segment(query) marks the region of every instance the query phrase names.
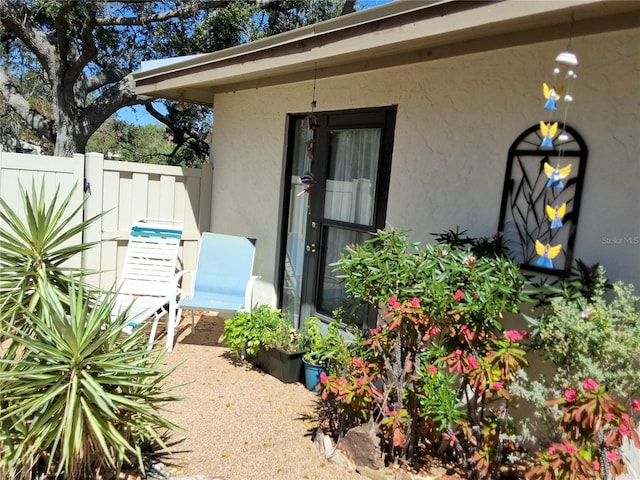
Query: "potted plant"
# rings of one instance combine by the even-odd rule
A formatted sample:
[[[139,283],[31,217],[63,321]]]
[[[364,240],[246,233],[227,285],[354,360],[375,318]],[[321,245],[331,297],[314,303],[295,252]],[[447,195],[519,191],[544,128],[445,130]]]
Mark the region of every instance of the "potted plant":
[[[329,323],[326,328],[326,334],[322,334],[321,321],[318,317],[311,317],[305,322],[304,337],[306,351],[303,355],[302,361],[304,366],[306,387],[311,391],[319,392],[320,376],[322,372],[338,371],[352,359],[349,344],[341,331],[341,322],[337,319]]]
[[[287,314],[278,309],[273,308],[267,305],[261,305],[250,312],[238,312],[226,321],[220,341],[226,344],[238,356],[249,361],[265,371],[286,383],[297,382],[300,378],[302,356],[304,352],[303,347],[304,342],[302,333],[292,327]]]

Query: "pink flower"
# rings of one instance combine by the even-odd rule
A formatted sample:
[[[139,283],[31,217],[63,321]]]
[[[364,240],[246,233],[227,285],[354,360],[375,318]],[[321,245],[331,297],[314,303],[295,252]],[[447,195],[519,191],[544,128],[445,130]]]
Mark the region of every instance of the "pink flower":
[[[400,305],[399,305],[398,301],[397,296],[393,295],[395,296],[390,297],[389,302],[390,307],[393,309],[398,309]]]
[[[441,330],[437,327],[433,327],[430,331],[430,334],[433,335],[437,335],[440,331]]]
[[[454,298],[457,302],[461,302],[462,299],[464,295],[464,292],[460,289],[458,289],[454,294]]]
[[[360,358],[354,357],[352,359],[352,365],[353,365],[357,368],[361,368],[364,364],[364,360]]]
[[[593,469],[597,472],[601,471],[600,470],[600,464],[598,460],[594,460],[593,465]]]
[[[478,367],[478,363],[476,359],[473,357],[469,357],[468,360],[468,364],[471,369],[475,369]]]
[[[479,297],[478,293],[473,293],[473,297],[474,299],[478,299]]]
[[[576,454],[578,450],[577,449],[574,445],[569,442],[565,440],[564,444],[566,452],[572,455]]]
[[[636,412],[640,411],[640,401],[638,400],[633,400],[631,406],[633,411]]]
[[[370,335],[375,335],[380,332],[380,327],[375,327],[377,328],[370,329]]]
[[[460,349],[456,349],[453,353],[453,356],[457,358],[458,358],[462,355],[462,351]]]
[[[557,449],[553,446],[551,446],[550,448],[549,446],[548,453],[550,455],[555,455],[557,453]]]
[[[611,462],[615,462],[618,460],[618,456],[617,452],[609,450],[608,452],[607,450],[607,457],[610,463]]]
[[[516,330],[509,330],[504,332],[504,337],[509,340],[514,341],[518,341],[523,339],[522,335]]]
[[[577,394],[575,390],[573,389],[568,389],[564,391],[564,396],[567,402],[571,403],[574,402],[577,398]]]
[[[476,262],[476,258],[470,255],[468,256],[467,256],[463,259],[462,263],[466,265],[473,266]]]
[[[435,375],[438,371],[437,367],[435,365],[431,364],[430,364],[428,368],[429,368],[429,372],[431,375]]]
[[[420,301],[417,297],[413,297],[411,300],[411,305],[414,307],[419,307],[420,305]]]
[[[627,425],[623,424],[622,423],[619,427],[619,430],[622,436],[627,436],[627,435],[629,432]]]
[[[590,391],[597,390],[599,386],[597,382],[594,380],[590,378],[587,379],[582,382],[582,385],[585,391]]]
[[[362,387],[364,383],[362,379],[363,378],[359,378],[358,377],[357,382],[358,387]]]
[[[503,386],[502,382],[493,382],[492,387],[493,390],[498,391],[502,389],[503,387]]]
[[[328,378],[327,374],[323,371],[322,371],[319,376],[321,384],[325,384],[328,382]]]

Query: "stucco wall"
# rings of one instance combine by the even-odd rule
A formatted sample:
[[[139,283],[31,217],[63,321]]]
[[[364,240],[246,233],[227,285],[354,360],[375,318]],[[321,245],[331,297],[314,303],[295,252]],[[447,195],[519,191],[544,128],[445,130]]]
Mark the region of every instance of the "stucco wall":
[[[490,235],[496,232],[508,149],[518,133],[546,118],[541,91],[542,81],[550,81],[555,55],[567,47],[564,41],[431,62],[332,79],[318,79],[316,87],[317,110],[333,110],[398,104],[387,225],[411,230],[415,240],[432,242],[431,233],[459,226],[474,236]],[[567,123],[577,129],[588,144],[589,156],[574,256],[589,263],[602,262],[612,279],[640,284],[640,49],[640,30],[572,39],[572,49],[579,58],[578,75]],[[212,230],[257,237],[256,272],[263,277],[257,291],[262,300],[275,302],[274,280],[284,150],[286,113],[308,111],[312,95],[312,82],[224,94],[215,96],[215,120],[212,152],[214,165]]]

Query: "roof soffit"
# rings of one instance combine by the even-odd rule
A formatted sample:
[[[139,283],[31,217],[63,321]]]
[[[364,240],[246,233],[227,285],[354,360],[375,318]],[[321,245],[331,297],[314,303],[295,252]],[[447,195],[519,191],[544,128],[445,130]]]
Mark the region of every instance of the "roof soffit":
[[[138,93],[176,99],[183,93],[185,101],[210,104],[215,93],[254,88],[346,74],[491,50],[567,37],[570,23],[574,18],[573,35],[578,36],[612,30],[640,27],[640,2],[598,2],[578,1],[555,1],[550,12],[548,2],[527,2],[525,9],[522,2],[444,2],[373,21],[362,22],[347,28],[331,29],[325,33],[306,33],[297,37],[291,35],[279,43],[271,36],[268,47],[245,48],[240,54],[232,49],[201,56],[194,61],[146,72],[135,72]]]

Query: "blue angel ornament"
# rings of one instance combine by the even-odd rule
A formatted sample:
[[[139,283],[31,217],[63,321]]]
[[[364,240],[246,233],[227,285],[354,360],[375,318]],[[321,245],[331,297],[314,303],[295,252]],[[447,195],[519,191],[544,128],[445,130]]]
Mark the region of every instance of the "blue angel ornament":
[[[535,245],[536,249],[536,253],[539,255],[539,259],[536,261],[536,265],[546,268],[552,269],[554,268],[552,259],[558,256],[562,249],[562,245],[560,244],[553,246],[547,244],[543,244],[537,239]]]
[[[542,134],[543,138],[540,146],[544,148],[554,148],[553,142],[553,138],[554,138],[557,132],[558,127],[558,123],[556,122],[552,124],[548,124],[542,121],[540,123],[540,130]]]
[[[551,222],[550,229],[557,229],[562,228],[563,224],[563,218],[566,212],[566,202],[559,206],[553,207],[550,205],[546,205],[546,212],[550,222]]]
[[[554,188],[563,189],[565,185],[563,180],[567,178],[571,172],[571,163],[561,169],[559,166],[553,167],[546,161],[544,164],[544,169],[545,173],[548,178],[548,181],[546,185],[549,188]]]

